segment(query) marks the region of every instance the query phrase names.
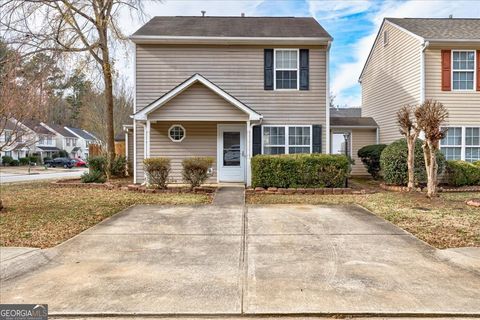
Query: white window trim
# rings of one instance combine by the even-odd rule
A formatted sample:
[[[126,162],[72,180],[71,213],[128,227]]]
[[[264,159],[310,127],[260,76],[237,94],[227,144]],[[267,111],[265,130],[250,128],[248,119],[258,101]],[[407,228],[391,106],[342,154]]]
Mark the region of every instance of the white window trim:
[[[461,135],[462,133],[461,140],[461,145],[446,145],[442,144],[442,141],[440,141],[440,151],[442,147],[445,147],[456,148],[460,147],[461,149],[461,156],[460,160],[465,161],[466,161],[466,148],[469,147],[478,147],[474,145],[466,145],[466,128],[480,128],[480,126],[476,125],[452,125],[450,126],[443,126],[443,128],[461,128]]]
[[[178,124],[173,124],[168,130],[167,134],[169,138],[172,142],[178,143],[183,141],[185,138],[187,133],[185,128],[182,125]],[[182,128],[182,129],[184,133],[183,137],[179,140],[175,140],[171,137],[170,132],[172,128],[177,127],[178,127]]]
[[[291,48],[276,48],[275,50],[274,48],[273,61],[273,78],[274,90],[277,91],[298,91],[299,89],[300,75],[300,71],[299,66],[300,62],[299,49]],[[276,84],[276,70],[277,72],[276,63],[276,52],[278,51],[296,51],[297,53],[297,65],[296,69],[290,68],[292,69],[279,69],[279,71],[297,71],[297,87],[296,89],[288,88],[281,88],[277,89]]]
[[[290,154],[289,151],[289,147],[305,147],[308,145],[290,145],[289,142],[289,128],[294,127],[309,127],[310,129],[310,143],[309,148],[310,148],[309,152],[311,155],[313,148],[313,126],[311,125],[300,125],[302,124],[294,125],[275,125],[271,124],[273,125],[262,125],[261,130],[261,134],[262,144],[261,153],[265,155],[264,150],[265,146],[264,141],[264,128],[269,127],[281,127],[285,128],[285,144],[283,145],[267,145],[267,147],[284,147],[285,149],[285,153],[283,154]]]
[[[476,90],[476,79],[477,65],[477,61],[476,50],[468,50],[456,49],[452,49],[451,52],[451,90],[457,92],[475,92]],[[473,85],[472,89],[454,89],[454,84],[453,86],[454,81],[453,78],[454,72],[470,72],[473,70],[455,70],[453,67],[453,60],[454,52],[473,52],[474,54],[474,58],[473,79]]]

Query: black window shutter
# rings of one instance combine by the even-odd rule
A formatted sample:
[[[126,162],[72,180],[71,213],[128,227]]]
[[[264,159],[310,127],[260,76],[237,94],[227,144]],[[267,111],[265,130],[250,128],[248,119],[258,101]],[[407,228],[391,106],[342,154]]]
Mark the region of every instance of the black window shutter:
[[[309,90],[309,50],[307,49],[300,49],[300,86],[300,90]]]
[[[252,152],[252,156],[254,156],[258,154],[261,154],[262,146],[262,138],[261,133],[262,135],[261,125],[258,125],[253,127],[253,135]]]
[[[312,153],[322,153],[322,126],[320,125],[313,125],[312,128]]]
[[[273,74],[274,70],[273,65],[273,58],[274,50],[272,49],[264,49],[264,90],[273,90],[274,87],[273,82]]]

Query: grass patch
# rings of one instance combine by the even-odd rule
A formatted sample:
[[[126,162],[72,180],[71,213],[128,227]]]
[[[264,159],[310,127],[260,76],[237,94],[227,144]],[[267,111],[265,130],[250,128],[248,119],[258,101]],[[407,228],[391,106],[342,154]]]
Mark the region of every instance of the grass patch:
[[[404,229],[437,248],[447,248],[469,246],[480,246],[480,209],[466,205],[465,201],[471,198],[478,197],[478,193],[442,193],[437,199],[427,199],[424,194],[414,193],[410,194],[389,192],[380,192],[375,194],[334,196],[324,195],[284,195],[252,194],[247,199],[248,203],[253,204],[351,204],[356,203],[361,205],[383,218]]]
[[[20,246],[45,248],[54,246],[93,226],[106,218],[131,205],[138,204],[168,204],[172,205],[181,204],[199,204],[210,203],[210,196],[199,194],[148,194],[117,190],[64,188],[51,186],[50,183],[38,182],[39,183],[7,185],[0,186],[0,195],[5,207],[0,213],[0,246]]]

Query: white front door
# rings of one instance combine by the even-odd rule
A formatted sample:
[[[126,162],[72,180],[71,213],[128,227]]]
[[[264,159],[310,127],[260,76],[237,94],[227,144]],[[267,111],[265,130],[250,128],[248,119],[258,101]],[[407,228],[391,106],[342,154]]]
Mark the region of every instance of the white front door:
[[[219,124],[217,129],[217,172],[218,176],[217,178],[219,182],[245,182],[245,172],[246,155],[245,144],[246,126],[237,124]]]

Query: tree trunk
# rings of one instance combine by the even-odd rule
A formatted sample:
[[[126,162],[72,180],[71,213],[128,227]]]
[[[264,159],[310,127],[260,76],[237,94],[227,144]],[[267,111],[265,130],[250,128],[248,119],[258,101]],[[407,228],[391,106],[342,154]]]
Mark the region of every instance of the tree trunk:
[[[425,163],[427,175],[427,197],[431,198],[437,196],[437,165],[435,151],[432,145],[429,141],[425,141],[424,146],[424,151]]]
[[[408,183],[407,187],[409,191],[415,190],[414,189],[415,185],[414,164],[414,157],[415,139],[412,139],[412,137],[407,137],[408,154],[407,157],[408,177]]]
[[[115,157],[114,134],[114,122],[113,111],[114,107],[113,90],[113,84],[111,64],[110,62],[108,45],[107,38],[107,29],[102,29],[104,30],[99,30],[100,38],[102,45],[102,69],[104,76],[106,111],[105,109],[106,117],[106,125],[107,129],[106,134],[107,156],[107,177],[110,178],[110,174]]]

